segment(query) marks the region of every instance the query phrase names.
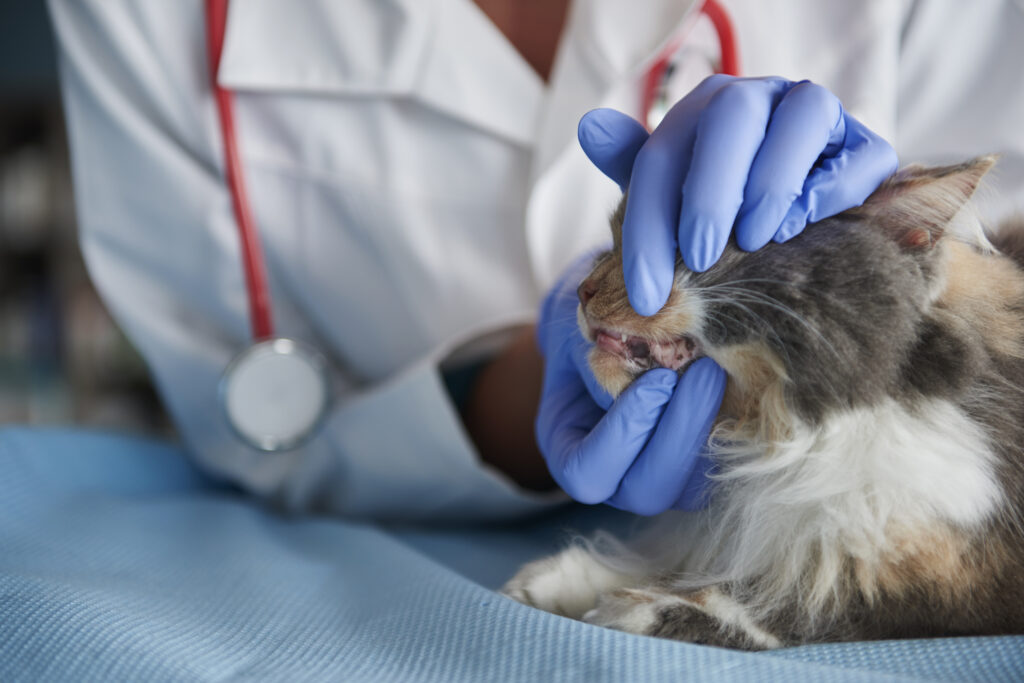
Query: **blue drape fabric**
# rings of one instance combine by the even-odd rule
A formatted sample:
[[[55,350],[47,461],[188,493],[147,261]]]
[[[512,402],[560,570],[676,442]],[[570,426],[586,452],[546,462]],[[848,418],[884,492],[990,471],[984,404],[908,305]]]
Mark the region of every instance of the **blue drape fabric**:
[[[0,681],[101,681],[134,680],[229,681],[673,681],[686,680],[745,681],[1024,680],[1024,636],[823,645],[763,653],[741,653],[614,632],[543,613],[502,598],[493,592],[522,562],[554,550],[570,529],[629,525],[628,518],[608,510],[571,507],[547,517],[513,525],[455,528],[401,528],[324,518],[283,516],[201,475],[175,445],[129,437],[86,432],[8,428],[0,431]]]

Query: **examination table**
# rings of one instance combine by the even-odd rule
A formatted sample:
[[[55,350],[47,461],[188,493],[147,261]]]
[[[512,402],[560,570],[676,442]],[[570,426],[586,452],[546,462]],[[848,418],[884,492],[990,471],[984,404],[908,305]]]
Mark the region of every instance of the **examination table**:
[[[238,492],[203,477],[177,446],[151,440],[81,431],[8,428],[0,430],[0,681],[233,680],[306,681],[721,681],[1024,681],[1024,636],[957,638],[809,646],[764,653],[737,652],[614,632],[531,609],[493,593],[524,561],[554,551],[571,530],[624,524],[623,515],[607,509],[569,506],[543,518],[511,525],[422,529],[346,522],[339,519],[279,516]]]

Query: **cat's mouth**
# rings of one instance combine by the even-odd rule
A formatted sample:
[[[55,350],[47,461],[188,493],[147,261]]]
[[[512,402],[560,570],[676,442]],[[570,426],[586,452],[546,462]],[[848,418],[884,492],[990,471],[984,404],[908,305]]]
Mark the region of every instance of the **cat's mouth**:
[[[630,364],[642,369],[657,367],[663,367],[678,371],[692,361],[701,355],[699,342],[690,335],[681,335],[670,341],[659,341],[598,326],[590,325],[588,320],[588,338],[602,351],[619,356]]]

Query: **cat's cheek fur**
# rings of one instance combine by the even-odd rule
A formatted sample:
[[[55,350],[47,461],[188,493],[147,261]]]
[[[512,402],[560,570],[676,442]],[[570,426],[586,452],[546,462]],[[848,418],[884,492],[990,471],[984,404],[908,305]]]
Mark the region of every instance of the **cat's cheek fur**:
[[[707,354],[725,370],[728,377],[725,394],[719,415],[720,426],[728,425],[733,437],[742,433],[746,439],[765,441],[777,441],[792,433],[797,418],[789,408],[785,396],[787,377],[785,369],[780,359],[762,343],[755,342],[718,349],[710,348]]]

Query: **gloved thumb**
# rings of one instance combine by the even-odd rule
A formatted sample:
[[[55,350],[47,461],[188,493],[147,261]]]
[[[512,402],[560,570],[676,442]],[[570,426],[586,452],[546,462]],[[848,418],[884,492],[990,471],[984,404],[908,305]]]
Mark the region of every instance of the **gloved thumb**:
[[[599,108],[589,112],[582,117],[578,126],[578,138],[583,151],[599,170],[618,184],[624,192],[629,183],[633,164],[637,153],[649,135],[642,124],[625,114],[609,108]]]

